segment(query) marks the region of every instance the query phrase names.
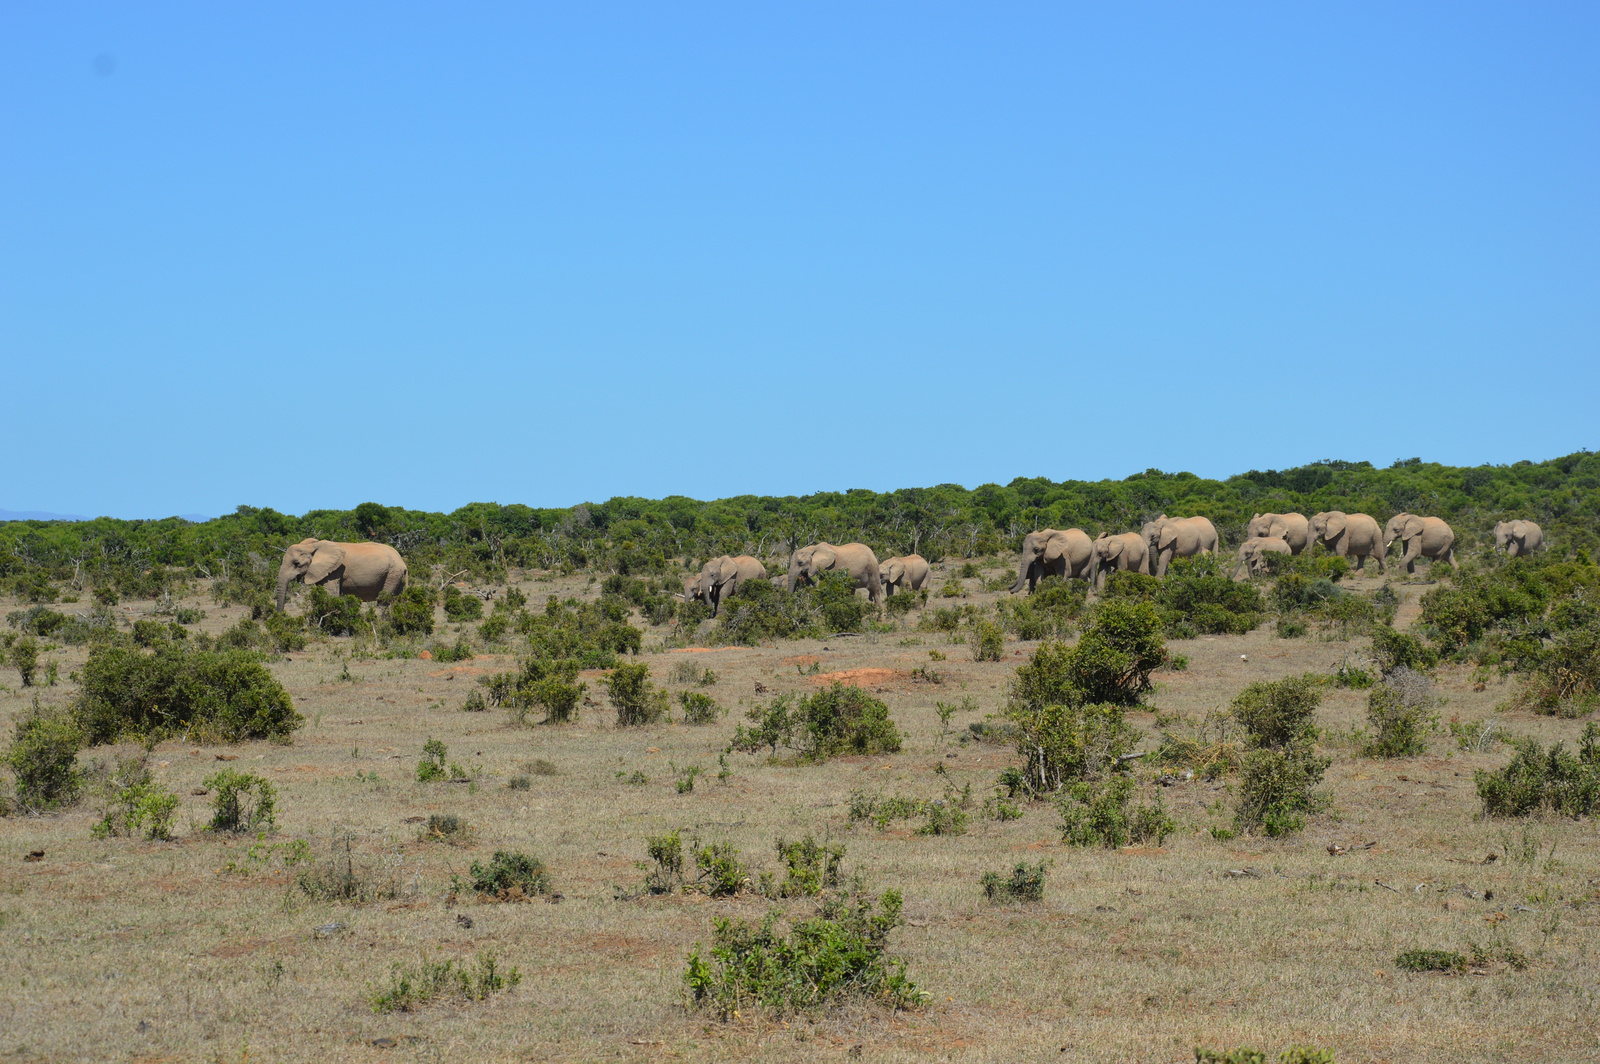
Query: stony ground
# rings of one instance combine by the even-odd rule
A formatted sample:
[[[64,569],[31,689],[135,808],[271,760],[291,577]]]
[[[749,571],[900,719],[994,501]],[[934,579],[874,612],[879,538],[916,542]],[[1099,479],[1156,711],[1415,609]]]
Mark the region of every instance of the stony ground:
[[[1001,706],[1010,674],[1032,645],[1008,642],[1002,663],[973,663],[968,646],[910,631],[755,648],[646,652],[654,679],[677,691],[692,666],[718,674],[708,691],[732,711],[715,725],[618,729],[609,707],[588,704],[569,726],[515,728],[502,711],[460,712],[474,678],[512,663],[488,656],[458,665],[352,656],[348,640],[324,641],[271,666],[308,720],[291,745],[158,745],[151,757],[161,784],[184,796],[177,841],[92,840],[96,800],[54,817],[0,819],[0,1053],[15,1061],[474,1060],[736,1060],[1187,1061],[1194,1046],[1319,1044],[1346,1061],[1539,1061],[1600,1059],[1596,1003],[1600,845],[1593,822],[1479,822],[1472,771],[1505,763],[1507,748],[1467,753],[1442,733],[1424,758],[1363,760],[1348,733],[1364,719],[1364,692],[1331,690],[1320,712],[1332,805],[1296,840],[1214,839],[1232,813],[1228,783],[1187,780],[1159,789],[1182,828],[1162,846],[1091,852],[1062,846],[1053,807],[1036,803],[1016,822],[986,820],[976,806],[966,835],[933,837],[848,823],[851,792],[934,797],[970,783],[980,805],[1013,752],[959,736]],[[859,1007],[782,1023],[751,1015],[724,1026],[683,1007],[683,957],[719,915],[759,918],[771,904],[759,897],[639,896],[644,837],[674,828],[738,846],[753,873],[775,868],[774,838],[827,837],[847,846],[846,870],[905,893],[907,923],[891,939],[932,1001],[923,1011],[896,1015]],[[718,755],[758,691],[808,690],[838,674],[878,691],[907,738],[900,754],[794,767],[733,753],[720,781]],[[1251,681],[1333,668],[1364,643],[1277,639],[1269,626],[1243,637],[1211,637],[1173,645],[1190,667],[1162,674],[1148,710],[1132,717],[1154,743],[1157,719],[1194,727]],[[488,949],[521,971],[520,984],[483,1002],[377,1015],[367,1001],[396,964],[471,957]],[[278,788],[277,850],[206,833],[210,796],[190,794],[224,764],[266,775]],[[560,899],[508,904],[449,900],[450,877],[501,848],[533,852],[547,864]],[[323,862],[336,850],[396,895],[363,906],[311,900],[294,886],[282,854],[298,838]],[[1495,710],[1511,689],[1443,670],[1444,717],[1496,718],[1514,734],[1572,738],[1583,724]],[[986,904],[977,880],[1025,859],[1052,861],[1045,900],[1024,906]],[[1477,947],[1503,957],[1468,975],[1408,975],[1393,964],[1401,949]],[[426,739],[440,738],[474,783],[416,783],[417,758]],[[453,813],[473,826],[462,845],[420,839],[423,819]],[[525,583],[530,598],[596,590],[582,577]],[[0,714],[14,716],[34,697],[5,669]],[[195,594],[214,633],[237,617]],[[687,794],[674,781],[689,765],[707,770]],[[935,704],[969,702],[943,731]],[[84,652],[54,650],[64,678]],[[66,681],[37,693],[46,701],[70,698]],[[1402,625],[1424,587],[1409,583]]]

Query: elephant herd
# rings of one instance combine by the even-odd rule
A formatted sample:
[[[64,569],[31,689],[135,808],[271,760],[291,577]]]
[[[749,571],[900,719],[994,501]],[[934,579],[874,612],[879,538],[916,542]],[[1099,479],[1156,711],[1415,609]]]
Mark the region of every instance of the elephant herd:
[[[1135,531],[1092,539],[1079,528],[1035,530],[1024,538],[1016,579],[1009,591],[1033,590],[1045,576],[1084,580],[1099,589],[1108,571],[1132,571],[1164,577],[1172,558],[1219,552],[1219,537],[1206,517],[1171,518],[1164,514]],[[1385,555],[1397,539],[1403,546],[1402,563],[1410,574],[1418,557],[1455,564],[1453,529],[1441,519],[1399,512],[1382,529],[1370,515],[1328,511],[1309,517],[1298,513],[1253,515],[1238,553],[1235,577],[1264,572],[1266,554],[1300,554],[1319,542],[1341,557],[1354,558],[1359,572],[1369,557],[1385,572]],[[378,543],[347,543],[308,539],[287,548],[277,576],[277,603],[282,608],[289,583],[296,580],[367,601],[393,598],[407,586],[407,564],[392,547]],[[862,542],[840,545],[818,542],[793,551],[784,582],[788,590],[815,582],[825,571],[847,572],[854,588],[866,588],[873,605],[899,590],[921,590],[929,579],[929,563],[918,554],[880,559]],[[748,581],[769,579],[765,565],[750,555],[714,557],[684,583],[684,600],[708,603],[715,617],[721,602]],[[1522,556],[1544,547],[1543,530],[1533,521],[1511,520],[1494,525],[1495,548],[1511,556]]]

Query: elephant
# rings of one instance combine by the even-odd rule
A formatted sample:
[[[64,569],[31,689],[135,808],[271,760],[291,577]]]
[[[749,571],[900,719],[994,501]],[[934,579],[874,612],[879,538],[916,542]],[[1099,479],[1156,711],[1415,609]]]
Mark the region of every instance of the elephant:
[[[1292,554],[1297,555],[1308,548],[1310,544],[1308,517],[1299,513],[1256,513],[1247,526],[1247,537],[1252,538],[1270,537],[1284,540],[1288,545]]]
[[[882,591],[878,559],[870,548],[859,542],[835,546],[824,541],[797,549],[791,556],[786,587],[792,593],[797,585],[813,583],[821,573],[835,570],[849,572],[855,588],[867,588],[869,599],[875,607],[879,604]]]
[[[285,602],[288,584],[298,578],[308,585],[321,585],[335,595],[351,595],[365,602],[397,596],[406,587],[408,571],[406,563],[395,549],[387,544],[367,542],[345,543],[308,538],[286,549],[278,574],[276,602],[280,610]]]
[[[701,601],[710,605],[713,617],[717,616],[721,600],[733,594],[746,581],[765,579],[769,576],[765,567],[758,559],[748,555],[732,557],[724,555],[707,561],[695,578],[685,579],[685,601]]]
[[[879,577],[886,598],[892,596],[899,587],[907,587],[913,591],[920,590],[927,581],[930,569],[929,564],[923,557],[917,554],[906,556],[889,558],[879,564]]]
[[[1030,594],[1044,576],[1053,574],[1065,579],[1091,580],[1094,563],[1093,543],[1085,532],[1076,527],[1061,531],[1045,529],[1029,533],[1024,539],[1019,562],[1017,577],[1009,591],[1014,593],[1020,590],[1025,581]]]
[[[1498,522],[1494,528],[1495,547],[1513,557],[1526,555],[1543,547],[1544,537],[1541,527],[1535,522],[1518,519]]]
[[[1206,517],[1171,518],[1163,514],[1143,526],[1142,533],[1153,561],[1147,561],[1147,571],[1153,570],[1154,575],[1164,577],[1172,557],[1191,557],[1201,553],[1217,553],[1219,544],[1218,532]]]
[[[1386,552],[1395,540],[1399,539],[1404,547],[1402,561],[1408,574],[1414,573],[1416,558],[1421,557],[1446,561],[1454,568],[1458,568],[1453,550],[1454,532],[1446,522],[1437,517],[1421,517],[1404,511],[1393,516],[1385,526],[1383,547]]]
[[[1375,558],[1380,573],[1386,573],[1381,529],[1374,518],[1363,513],[1347,514],[1341,511],[1319,512],[1310,519],[1308,546],[1320,542],[1341,557],[1356,557],[1356,571],[1363,571],[1367,557]]]
[[[1251,537],[1244,540],[1237,551],[1238,565],[1234,575],[1235,580],[1241,579],[1246,575],[1257,576],[1265,572],[1265,554],[1294,554],[1293,549],[1285,539],[1274,537]]]
[[[1103,584],[1103,573],[1107,569],[1149,574],[1147,541],[1141,533],[1129,532],[1114,536],[1104,533],[1092,543],[1094,562],[1088,579],[1097,591]]]

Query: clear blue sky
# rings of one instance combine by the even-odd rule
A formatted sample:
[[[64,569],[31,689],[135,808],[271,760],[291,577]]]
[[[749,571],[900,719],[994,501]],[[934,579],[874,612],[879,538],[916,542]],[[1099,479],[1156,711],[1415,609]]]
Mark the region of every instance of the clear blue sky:
[[[1595,4],[832,4],[86,4],[3,2],[0,24],[0,507],[128,517],[227,512],[241,502],[293,512],[369,501],[438,510],[477,500],[563,505],[620,494],[701,496],[1127,475],[1152,467],[1216,476],[1325,458],[1505,462],[1600,446],[1600,14]]]

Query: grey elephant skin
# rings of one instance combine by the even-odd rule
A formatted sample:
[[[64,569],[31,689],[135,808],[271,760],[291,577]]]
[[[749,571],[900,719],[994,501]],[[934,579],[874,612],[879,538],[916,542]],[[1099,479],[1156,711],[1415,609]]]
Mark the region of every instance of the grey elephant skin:
[[[1016,594],[1025,584],[1030,595],[1045,576],[1054,575],[1064,579],[1093,580],[1094,558],[1093,540],[1079,528],[1056,530],[1047,528],[1029,533],[1023,540],[1016,579],[1009,590]]]
[[[1544,546],[1544,535],[1541,527],[1533,521],[1517,519],[1515,520],[1497,522],[1494,528],[1495,548],[1513,557],[1524,556]]]
[[[1277,538],[1287,543],[1292,554],[1298,555],[1310,546],[1309,518],[1299,513],[1278,514],[1274,513],[1257,513],[1247,525],[1247,538]]]
[[[1310,543],[1320,543],[1341,557],[1356,559],[1356,571],[1361,572],[1368,557],[1375,559],[1380,573],[1386,573],[1381,529],[1374,518],[1363,513],[1349,514],[1338,510],[1315,514],[1310,520]]]
[[[1103,587],[1105,572],[1109,570],[1128,571],[1149,574],[1147,539],[1142,533],[1129,532],[1116,535],[1103,534],[1093,542],[1094,562],[1090,581],[1096,591]]]
[[[703,566],[698,575],[685,581],[684,597],[686,601],[701,601],[710,605],[713,617],[717,616],[721,600],[735,593],[740,585],[748,581],[766,579],[768,575],[765,566],[757,559],[749,555],[733,556],[724,555],[710,560]]]
[[[382,543],[345,543],[309,538],[288,548],[280,565],[277,582],[277,605],[281,609],[286,599],[288,583],[298,579],[309,585],[320,585],[334,595],[349,595],[365,601],[394,597],[404,590],[408,576],[407,565],[394,548]]]
[[[913,554],[908,556],[896,556],[882,561],[879,566],[879,578],[885,597],[891,597],[897,590],[906,589],[913,591],[921,590],[927,581],[930,570],[929,563],[921,555]]]
[[[1283,539],[1275,537],[1254,537],[1245,539],[1240,545],[1237,554],[1237,565],[1234,575],[1234,580],[1240,580],[1248,576],[1259,576],[1265,572],[1265,556],[1272,554],[1290,555],[1294,553],[1289,543]]]
[[[875,605],[880,603],[882,588],[879,572],[879,561],[873,551],[862,543],[836,545],[820,542],[797,549],[790,557],[786,588],[792,592],[798,586],[815,582],[823,572],[841,571],[849,573],[855,588],[866,588],[871,602]]]
[[[1193,557],[1202,553],[1216,553],[1219,545],[1219,537],[1212,523],[1206,517],[1171,518],[1164,514],[1144,525],[1142,531],[1149,554],[1148,571],[1153,571],[1154,575],[1164,577],[1173,557]]]
[[[1458,567],[1453,550],[1455,534],[1446,522],[1436,517],[1423,517],[1402,511],[1392,517],[1384,528],[1384,548],[1386,552],[1397,538],[1403,545],[1402,563],[1408,574],[1414,573],[1416,560],[1421,557],[1448,562],[1452,568]]]

